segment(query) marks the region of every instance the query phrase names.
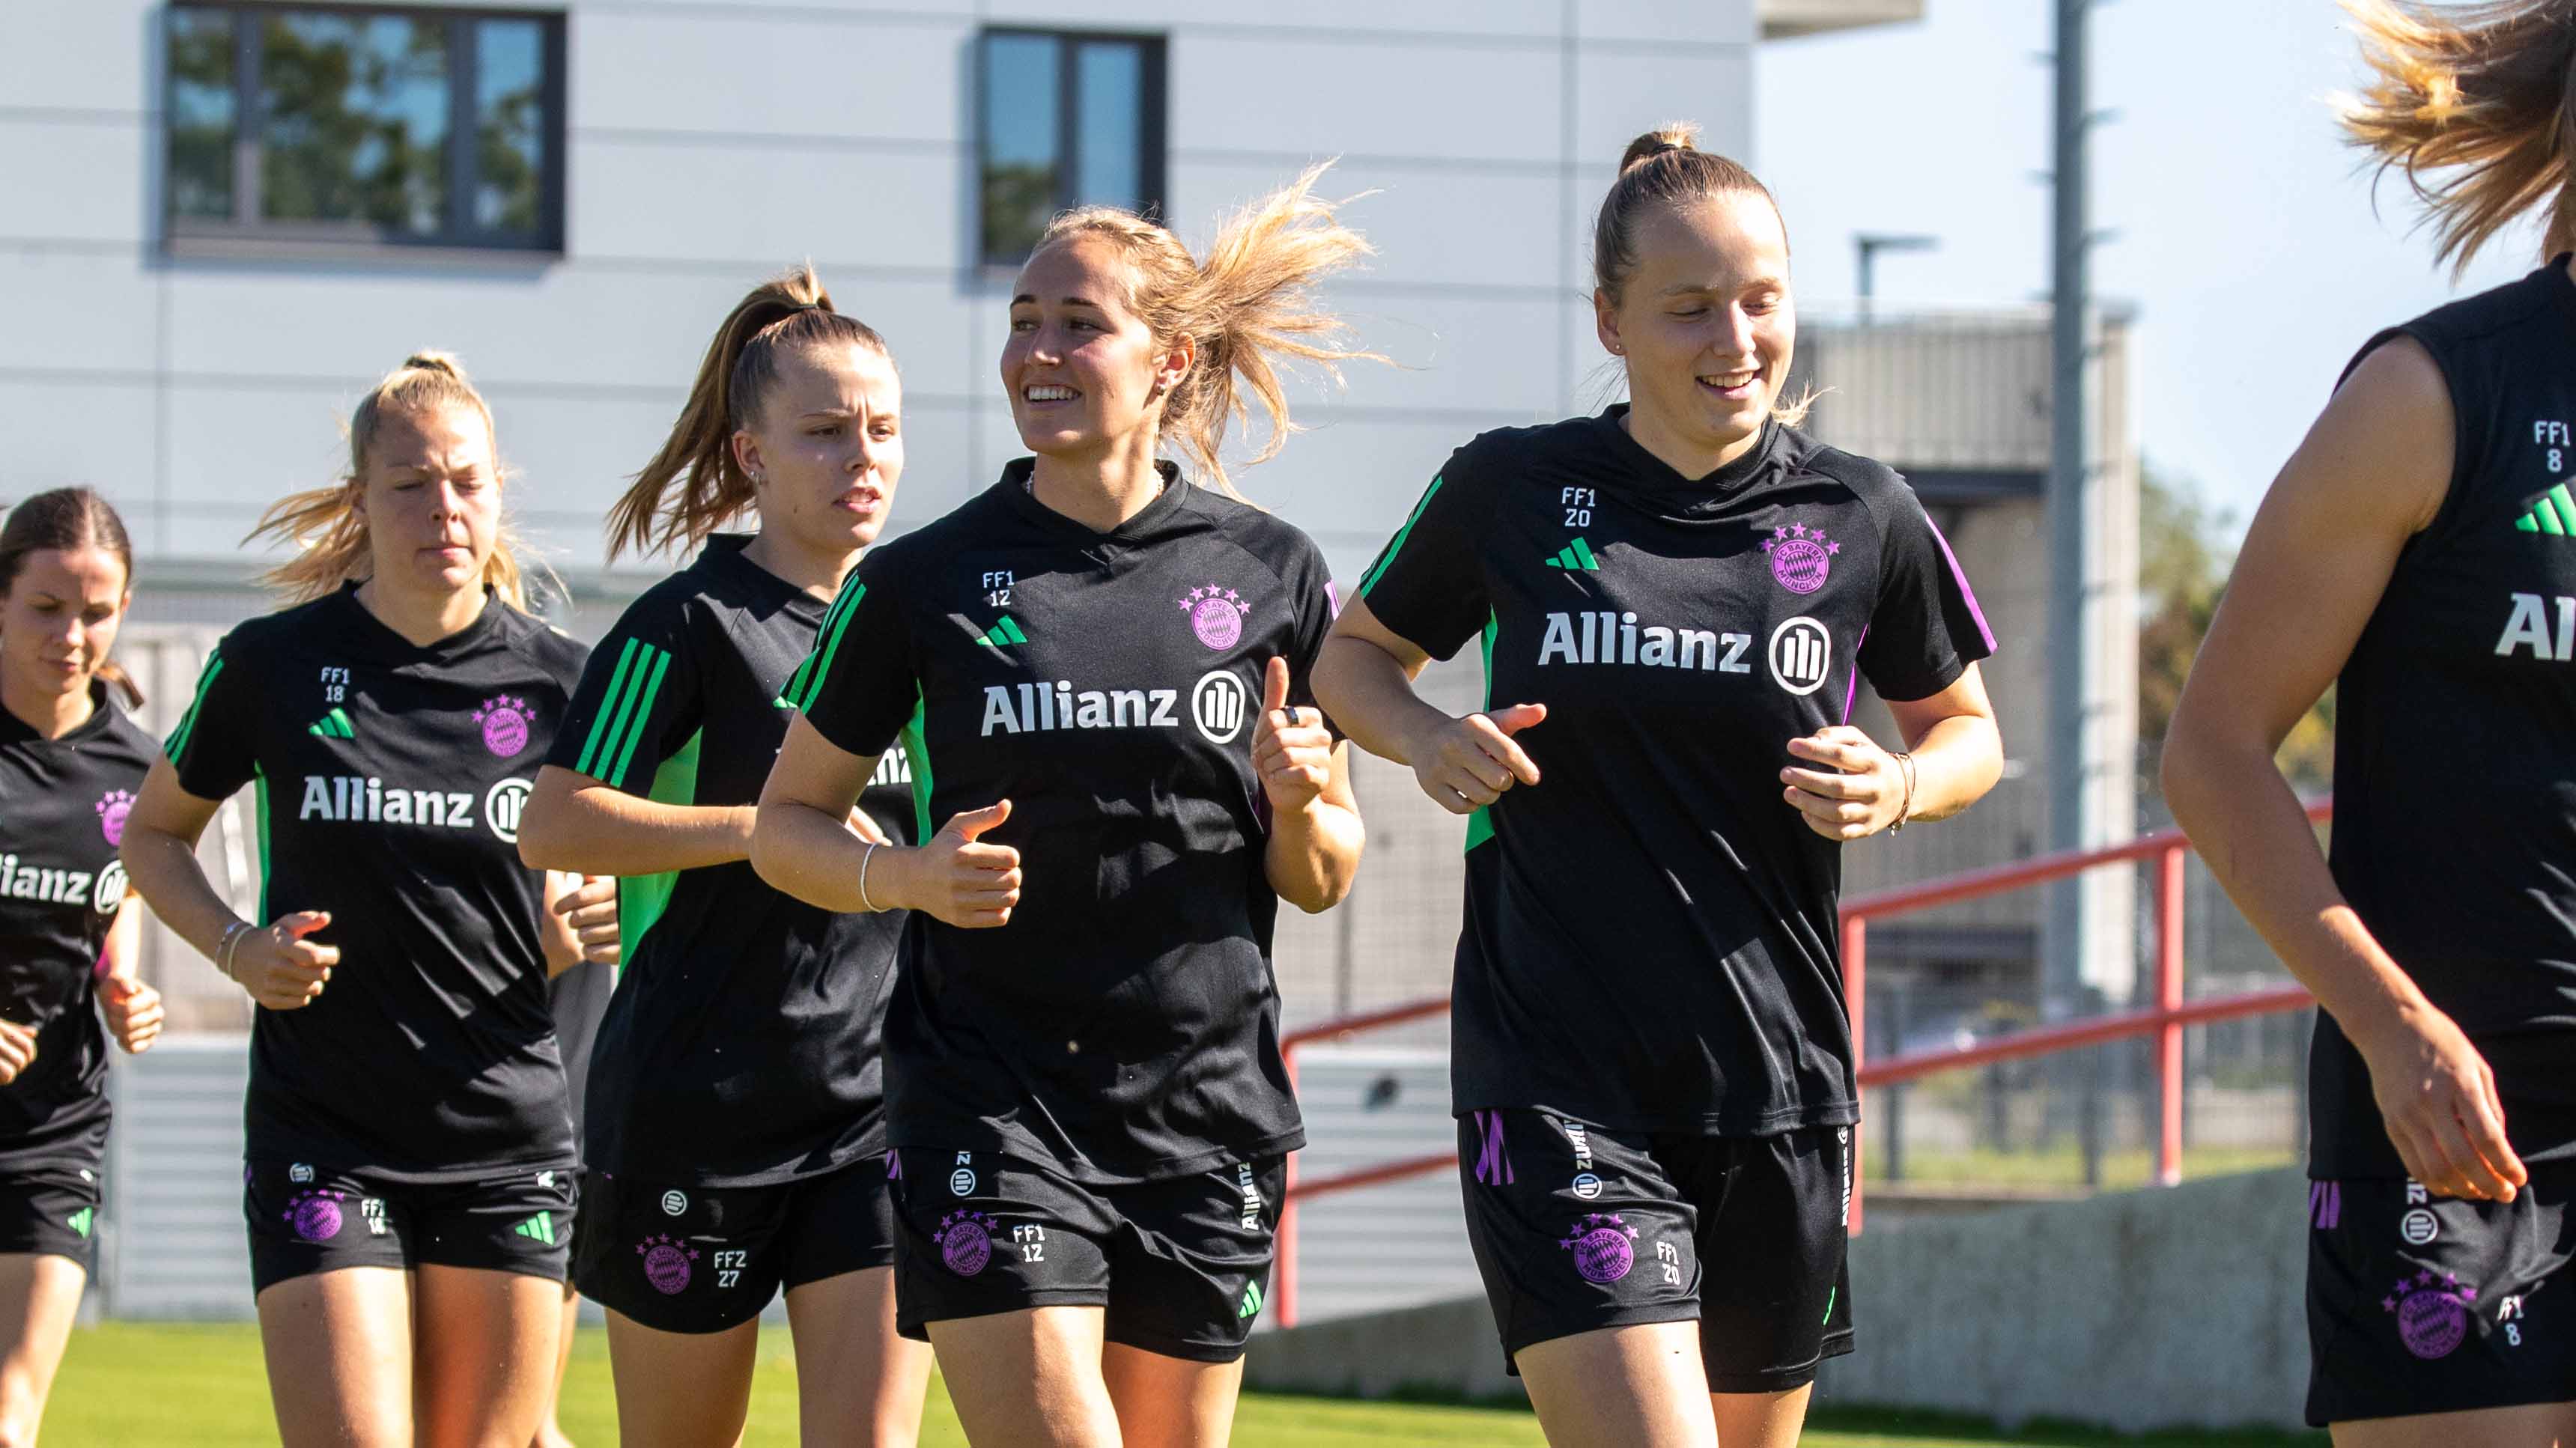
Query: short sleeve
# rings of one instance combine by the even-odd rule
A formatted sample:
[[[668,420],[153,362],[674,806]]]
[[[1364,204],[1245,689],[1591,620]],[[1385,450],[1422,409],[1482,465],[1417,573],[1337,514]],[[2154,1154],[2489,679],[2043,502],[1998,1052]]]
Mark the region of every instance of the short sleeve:
[[[1327,561],[1312,540],[1301,533],[1295,536],[1296,551],[1283,571],[1294,619],[1288,656],[1291,706],[1320,707],[1312,689],[1313,672],[1340,606]]]
[[[792,674],[779,702],[800,711],[824,738],[846,753],[867,759],[883,755],[913,716],[921,690],[900,597],[898,572],[893,554],[874,551],[853,572],[823,620],[815,652]]]
[[[165,750],[185,792],[200,799],[220,801],[230,797],[251,780],[257,771],[256,723],[267,715],[258,684],[254,652],[240,643],[238,633],[225,638],[208,657],[192,702],[166,741]]]
[[[1928,698],[1955,683],[1969,665],[1992,655],[1997,645],[1969,583],[1945,539],[1909,488],[1896,491],[1881,550],[1879,596],[1859,653],[1860,668],[1883,700],[1906,701]]]
[[[679,599],[648,593],[631,605],[588,658],[546,762],[631,793],[646,794],[660,765],[683,747],[702,721],[700,663],[695,654],[685,604]]]
[[[1474,483],[1468,450],[1461,449],[1432,481],[1404,523],[1362,578],[1357,593],[1380,624],[1433,656],[1446,660],[1483,628],[1489,613],[1480,546],[1479,489]]]

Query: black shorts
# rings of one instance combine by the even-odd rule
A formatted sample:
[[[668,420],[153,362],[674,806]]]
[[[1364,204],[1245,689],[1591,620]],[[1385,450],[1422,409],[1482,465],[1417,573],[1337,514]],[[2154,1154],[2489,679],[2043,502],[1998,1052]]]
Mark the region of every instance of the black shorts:
[[[1535,1343],[1604,1328],[1696,1319],[1711,1392],[1782,1392],[1813,1382],[1822,1360],[1853,1350],[1852,1306],[1846,1263],[1850,1129],[1822,1126],[1755,1138],[1616,1132],[1534,1109],[1504,1108],[1473,1112],[1459,1121],[1461,1176],[1469,1237],[1508,1360]]]
[[[1166,1356],[1218,1364],[1238,1359],[1265,1299],[1285,1176],[1285,1156],[1261,1157],[1183,1176],[1123,1185],[1086,1185],[1044,1166],[981,1152],[905,1149],[899,1151],[896,1188],[898,1329],[905,1337],[927,1339],[926,1324],[1054,1305],[1102,1306],[1106,1340]]]
[[[414,1268],[429,1265],[503,1271],[564,1281],[579,1191],[578,1168],[516,1169],[466,1181],[422,1184],[387,1181],[362,1169],[346,1170],[313,1164],[261,1160],[245,1165],[245,1206],[255,1292],[297,1277],[350,1267]]]
[[[715,1187],[648,1182],[595,1171],[588,1178],[576,1236],[574,1281],[583,1295],[650,1329],[675,1333],[717,1333],[757,1316],[780,1290],[893,1263],[893,1218],[884,1157],[869,1154],[820,1176],[771,1185]]]
[[[98,1163],[94,1161],[60,1160],[28,1165],[0,1176],[0,1254],[47,1254],[69,1258],[88,1268],[91,1264],[92,1244],[102,1198]]]
[[[2527,1187],[2510,1204],[2431,1198],[2422,1186],[2402,1179],[2319,1180],[2310,1183],[2307,1305],[2313,1366],[2305,1416],[2313,1424],[2576,1400],[2576,1213],[2569,1212],[2576,1162],[2534,1164]]]

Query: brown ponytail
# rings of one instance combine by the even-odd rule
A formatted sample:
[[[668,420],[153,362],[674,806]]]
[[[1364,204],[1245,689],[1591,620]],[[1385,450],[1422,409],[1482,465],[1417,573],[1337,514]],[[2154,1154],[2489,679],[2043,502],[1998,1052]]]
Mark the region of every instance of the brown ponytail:
[[[1730,158],[1696,149],[1697,125],[1673,121],[1633,139],[1622,154],[1620,174],[1605,197],[1596,219],[1593,260],[1596,290],[1615,307],[1639,264],[1636,235],[1639,215],[1654,205],[1675,205],[1735,194],[1759,195],[1778,214],[1777,200],[1750,170]],[[1805,421],[1817,395],[1811,390],[1794,399],[1776,399],[1771,414],[1779,422],[1795,427]]]
[[[1167,228],[1121,208],[1089,206],[1058,216],[1040,239],[1041,248],[1075,234],[1103,235],[1119,243],[1135,274],[1129,304],[1158,339],[1191,338],[1197,359],[1165,400],[1160,429],[1188,455],[1202,480],[1239,499],[1219,457],[1229,420],[1248,422],[1255,403],[1265,415],[1270,435],[1246,465],[1258,464],[1277,454],[1294,428],[1275,359],[1284,357],[1317,363],[1338,383],[1338,362],[1359,359],[1385,361],[1380,355],[1344,346],[1345,325],[1311,297],[1314,284],[1372,252],[1363,238],[1338,222],[1334,204],[1312,194],[1326,164],[1318,164],[1290,184],[1226,218],[1200,263]]]
[[[734,455],[732,435],[757,421],[786,351],[837,342],[864,345],[891,357],[883,338],[865,323],[839,313],[809,263],[753,288],[728,314],[702,360],[691,393],[664,444],[611,509],[607,521],[609,556],[613,560],[630,547],[646,553],[697,546],[719,525],[753,506],[757,493]]]
[[[2537,207],[2547,207],[2544,248],[2548,256],[2576,248],[2576,197],[2569,189],[2571,153],[2576,153],[2576,0],[2500,0],[2438,8],[2410,0],[2345,0],[2372,76],[2363,93],[2340,102],[2340,120],[2350,142],[2378,158],[2380,170],[2399,169],[2427,211],[2440,243],[2438,255],[2458,273],[2512,221]]]
[[[37,493],[9,510],[0,528],[0,597],[5,597],[14,586],[30,553],[41,551],[99,548],[116,558],[126,575],[126,589],[130,592],[134,573],[130,538],[118,512],[103,497],[87,487],[73,487]],[[123,693],[129,709],[141,708],[145,696],[124,669],[112,660],[102,660],[93,673]]]
[[[1732,194],[1758,194],[1777,211],[1777,203],[1760,180],[1744,166],[1724,156],[1695,149],[1696,125],[1675,121],[1632,139],[1621,156],[1620,173],[1604,200],[1596,219],[1593,256],[1596,288],[1616,303],[1638,264],[1635,235],[1638,217],[1649,205],[1682,203]]]

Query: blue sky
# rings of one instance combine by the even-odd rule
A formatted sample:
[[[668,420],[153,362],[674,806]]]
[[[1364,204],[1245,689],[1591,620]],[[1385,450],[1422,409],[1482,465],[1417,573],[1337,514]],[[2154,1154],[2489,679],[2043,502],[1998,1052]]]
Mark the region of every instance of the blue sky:
[[[2121,234],[2097,253],[2097,290],[2138,309],[2134,406],[2146,456],[2243,520],[2307,428],[2351,351],[2378,327],[2518,276],[2537,263],[2537,230],[2509,232],[2457,284],[2436,264],[2402,179],[2382,180],[2374,213],[2370,174],[2340,142],[2327,101],[2362,75],[2354,44],[2334,0],[2124,0],[2096,11],[2092,103],[2121,112],[2095,143],[2094,224]],[[2048,287],[2048,191],[2034,176],[2049,166],[2050,72],[2035,58],[2051,45],[2052,0],[1927,0],[1924,23],[1764,46],[1758,68],[1756,166],[1782,203],[1796,248],[1798,291],[1811,308],[1854,292],[1853,232],[1924,232],[1943,238],[1935,253],[1880,256],[1876,289],[1883,305],[1942,307],[2034,301]]]

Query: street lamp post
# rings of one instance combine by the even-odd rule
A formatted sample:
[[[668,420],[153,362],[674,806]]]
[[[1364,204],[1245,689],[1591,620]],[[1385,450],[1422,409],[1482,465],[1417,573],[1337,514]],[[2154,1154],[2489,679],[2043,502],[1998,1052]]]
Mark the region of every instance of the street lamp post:
[[[1857,294],[1859,320],[1866,325],[1871,319],[1874,294],[1875,260],[1880,252],[1911,252],[1936,250],[1940,243],[1938,237],[1920,234],[1891,234],[1862,232],[1854,235],[1858,263]]]

